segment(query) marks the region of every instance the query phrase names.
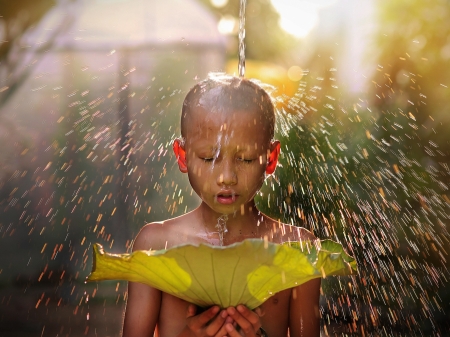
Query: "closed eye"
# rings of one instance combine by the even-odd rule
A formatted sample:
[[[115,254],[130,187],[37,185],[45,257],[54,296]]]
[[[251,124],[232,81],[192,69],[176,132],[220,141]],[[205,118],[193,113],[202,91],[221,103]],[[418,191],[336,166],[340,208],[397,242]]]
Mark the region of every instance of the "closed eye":
[[[237,160],[244,163],[249,164],[253,162],[255,160],[253,159],[248,159],[242,158],[238,158]]]
[[[205,162],[211,162],[215,159],[212,157],[209,157],[205,158],[200,158]]]

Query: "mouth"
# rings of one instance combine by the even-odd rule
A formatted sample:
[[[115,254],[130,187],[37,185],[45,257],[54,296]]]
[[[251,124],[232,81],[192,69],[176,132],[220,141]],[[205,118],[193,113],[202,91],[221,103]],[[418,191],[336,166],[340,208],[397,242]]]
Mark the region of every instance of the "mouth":
[[[234,203],[239,195],[235,193],[232,191],[223,191],[217,194],[216,194],[215,198],[218,203],[226,205]]]

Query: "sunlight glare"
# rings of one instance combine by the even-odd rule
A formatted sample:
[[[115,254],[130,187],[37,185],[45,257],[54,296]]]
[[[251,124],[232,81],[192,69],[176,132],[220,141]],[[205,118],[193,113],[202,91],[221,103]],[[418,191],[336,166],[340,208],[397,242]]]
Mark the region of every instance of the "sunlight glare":
[[[314,27],[317,23],[319,17],[318,13],[321,8],[328,6],[336,2],[336,0],[319,0],[315,1],[297,0],[271,0],[272,4],[280,16],[279,24],[285,31],[299,38],[305,37]]]
[[[217,8],[222,8],[228,4],[228,0],[212,0],[210,1],[213,6]]]
[[[226,35],[236,34],[238,30],[238,23],[237,19],[230,15],[226,15],[222,17],[218,23],[218,29],[221,34]]]
[[[288,78],[292,81],[299,81],[303,76],[303,70],[298,66],[295,65],[290,67],[287,73]]]

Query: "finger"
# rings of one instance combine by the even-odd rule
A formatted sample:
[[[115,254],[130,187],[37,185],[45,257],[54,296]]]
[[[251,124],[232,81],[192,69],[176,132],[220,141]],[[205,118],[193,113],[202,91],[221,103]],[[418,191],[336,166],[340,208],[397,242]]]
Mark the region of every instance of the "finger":
[[[256,331],[258,330],[261,324],[260,323],[258,315],[252,311],[243,306],[242,307],[238,306],[239,310],[243,312],[242,313],[237,310],[237,308],[231,307],[227,308],[228,313],[238,325],[241,329],[245,336],[254,336]],[[246,318],[244,314],[248,316]]]
[[[208,325],[205,330],[205,331],[208,336],[215,336],[218,332],[223,326],[225,321],[228,316],[228,314],[226,310],[222,310],[221,312],[216,315]]]
[[[197,309],[197,307],[195,305],[191,304],[190,303],[187,309],[186,318],[189,318],[195,316]]]
[[[228,316],[224,323],[220,328],[218,332],[216,332],[215,337],[222,337],[226,336],[228,337],[229,335],[227,330],[226,327],[227,324],[232,324],[232,320],[231,318],[231,322],[227,322],[230,317]]]
[[[228,315],[225,321],[225,323],[229,323],[234,324],[235,322],[232,317],[231,317]]]
[[[254,326],[258,324],[260,321],[258,313],[247,308],[246,306],[242,305],[238,305],[236,309],[237,309],[238,312]],[[257,328],[259,329],[259,325]]]
[[[202,313],[196,316],[195,315],[196,321],[196,323],[202,326],[206,325],[209,321],[213,319],[219,311],[221,309],[217,306],[213,306]]]
[[[224,325],[226,326],[225,327],[226,331],[227,332],[229,337],[242,337],[240,333],[237,331],[236,327],[233,326],[233,324],[228,323]]]
[[[260,307],[258,307],[253,310],[259,317],[263,317],[265,314],[264,310]]]

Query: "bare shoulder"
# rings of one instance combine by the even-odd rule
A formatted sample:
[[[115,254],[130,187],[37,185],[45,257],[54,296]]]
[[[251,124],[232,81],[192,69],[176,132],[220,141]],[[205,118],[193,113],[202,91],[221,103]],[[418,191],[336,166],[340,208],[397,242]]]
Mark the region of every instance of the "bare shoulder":
[[[197,230],[192,224],[197,223],[193,217],[192,213],[188,213],[181,216],[163,221],[146,224],[140,231],[136,237],[133,246],[133,250],[147,250],[151,249],[156,250],[167,249],[177,245],[188,243],[193,243],[195,240],[195,234]]]
[[[309,230],[303,227],[291,225],[275,220],[267,216],[265,216],[266,229],[271,232],[269,237],[272,237],[274,242],[298,241],[299,240],[317,240],[316,236]]]
[[[155,250],[164,249],[164,241],[163,239],[165,235],[165,227],[164,222],[156,222],[150,223],[145,225],[140,231],[136,237],[133,246],[133,250],[148,250],[150,249]]]

